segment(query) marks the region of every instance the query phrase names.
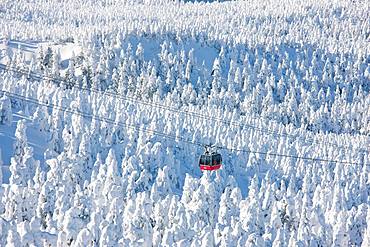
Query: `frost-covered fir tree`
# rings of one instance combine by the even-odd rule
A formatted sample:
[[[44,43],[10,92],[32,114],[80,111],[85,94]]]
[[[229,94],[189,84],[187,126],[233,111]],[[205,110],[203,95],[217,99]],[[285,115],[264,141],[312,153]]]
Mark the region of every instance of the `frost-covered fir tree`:
[[[11,125],[12,121],[12,111],[10,98],[8,97],[4,94],[0,99],[0,124]]]
[[[19,120],[17,123],[17,128],[15,133],[16,139],[14,145],[14,154],[11,159],[11,163],[9,168],[11,173],[10,179],[10,183],[19,185],[23,186],[27,186],[28,180],[32,179],[35,173],[35,168],[38,161],[35,161],[33,157],[33,151],[32,147],[29,147],[27,143],[26,126],[25,120]]]

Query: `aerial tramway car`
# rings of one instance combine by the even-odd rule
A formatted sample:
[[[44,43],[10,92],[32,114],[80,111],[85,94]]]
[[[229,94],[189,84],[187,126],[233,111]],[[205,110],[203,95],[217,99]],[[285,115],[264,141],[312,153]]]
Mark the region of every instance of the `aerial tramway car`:
[[[207,146],[206,145],[204,154],[201,155],[199,159],[199,166],[202,171],[208,171],[217,170],[221,168],[222,164],[222,158],[221,154],[217,153],[217,151],[215,150],[211,150],[212,148],[211,146]]]

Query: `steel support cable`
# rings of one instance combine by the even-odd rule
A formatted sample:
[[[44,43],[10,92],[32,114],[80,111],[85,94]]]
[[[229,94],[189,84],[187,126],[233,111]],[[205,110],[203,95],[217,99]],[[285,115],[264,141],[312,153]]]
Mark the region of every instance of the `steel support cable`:
[[[2,93],[27,102],[32,103],[36,105],[48,107],[54,109],[60,110],[65,112],[82,116],[82,117],[91,118],[101,122],[106,122],[115,125],[132,129],[136,131],[141,131],[154,134],[154,135],[161,136],[166,139],[171,139],[177,141],[183,142],[188,144],[200,146],[207,146],[207,144],[199,142],[188,140],[182,137],[166,134],[155,130],[143,128],[133,125],[126,124],[121,122],[117,122],[114,120],[108,118],[95,116],[78,110],[71,110],[66,107],[58,106],[58,105],[42,103],[35,99],[26,97],[19,94],[14,93],[2,90],[0,90]],[[275,153],[258,151],[249,150],[243,149],[239,149],[222,146],[217,146],[217,148],[236,152],[240,152],[270,156],[290,158],[320,162],[336,163],[347,164],[360,165],[360,163],[349,161],[345,161],[329,159],[308,157]]]
[[[67,107],[64,107],[60,106],[50,103],[46,104],[39,101],[37,99],[31,98],[26,97],[19,94],[13,93],[6,91],[0,90],[1,92],[7,94],[5,95],[10,95],[13,97],[36,105],[43,106],[72,114],[75,114],[83,117],[88,118],[94,119],[101,122],[105,122],[113,125],[117,125],[135,130],[136,131],[141,131],[154,134],[155,135],[165,137],[170,137],[174,140],[182,139],[180,140],[183,142],[190,143],[194,145],[195,145],[204,146],[202,145],[204,144],[191,141],[188,140],[182,137],[174,136],[169,135],[158,131],[150,129],[142,128],[139,126],[132,125],[126,124],[122,122],[117,122],[114,120],[104,117],[100,117],[78,110],[72,110]]]
[[[144,105],[158,108],[190,116],[194,116],[199,118],[208,120],[212,121],[216,121],[228,126],[232,125],[238,127],[242,128],[246,127],[260,132],[264,134],[272,135],[275,137],[284,137],[292,139],[297,139],[297,136],[285,133],[279,133],[252,125],[224,119],[186,110],[182,110],[172,107],[160,104],[154,102],[144,101],[134,97],[120,95],[120,94],[107,91],[103,92],[103,91],[91,88],[84,87],[81,85],[76,84],[72,86],[88,92],[93,92],[117,98],[125,101],[138,103]],[[66,81],[60,78],[56,78],[51,76],[39,74],[35,72],[23,70],[19,69],[9,68],[4,65],[0,64],[0,68],[7,71],[17,72],[18,73],[29,76],[32,76],[37,79],[42,80],[44,79],[53,81],[58,82],[63,85],[69,85]],[[314,138],[302,139],[303,138],[298,136],[299,140],[307,142],[313,144],[322,144],[329,145],[344,149],[353,148],[350,146],[345,146],[334,143],[328,142],[322,142],[314,140]],[[261,120],[262,118],[253,117],[257,120]]]

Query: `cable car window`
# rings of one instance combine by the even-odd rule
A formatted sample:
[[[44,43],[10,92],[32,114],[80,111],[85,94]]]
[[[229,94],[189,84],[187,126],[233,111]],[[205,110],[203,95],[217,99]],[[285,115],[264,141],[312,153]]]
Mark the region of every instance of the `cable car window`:
[[[219,154],[215,154],[213,159],[214,159],[216,164],[218,165],[221,164],[222,160],[221,155]]]
[[[205,159],[206,156],[205,155],[201,155],[200,158],[200,165],[205,165],[206,161],[206,157]]]
[[[205,165],[210,166],[211,164],[211,156],[207,155],[206,157],[206,161]]]
[[[213,166],[218,165],[217,156],[216,155],[212,155],[212,164]]]

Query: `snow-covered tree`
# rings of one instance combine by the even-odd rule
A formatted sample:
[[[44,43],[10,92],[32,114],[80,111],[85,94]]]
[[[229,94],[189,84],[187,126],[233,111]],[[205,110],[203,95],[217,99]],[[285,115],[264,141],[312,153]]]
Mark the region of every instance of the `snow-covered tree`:
[[[10,183],[19,185],[26,186],[28,181],[33,178],[35,172],[35,168],[38,161],[35,161],[33,157],[33,151],[32,147],[29,147],[27,143],[26,124],[24,120],[20,120],[17,124],[17,128],[15,133],[16,139],[14,146],[14,155],[11,159],[11,163],[9,168],[11,173],[10,179]]]
[[[10,98],[8,97],[4,94],[0,99],[0,124],[4,124],[9,125],[12,123],[12,111]]]

